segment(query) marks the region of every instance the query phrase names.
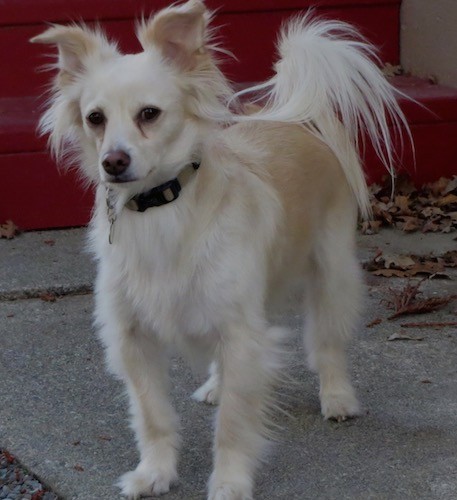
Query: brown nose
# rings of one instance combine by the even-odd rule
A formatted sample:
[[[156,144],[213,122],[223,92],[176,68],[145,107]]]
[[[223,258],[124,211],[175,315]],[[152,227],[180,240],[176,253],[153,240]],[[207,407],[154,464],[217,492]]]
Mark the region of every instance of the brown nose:
[[[111,175],[116,176],[120,175],[126,171],[130,164],[131,159],[129,155],[125,152],[121,150],[116,150],[107,152],[105,155],[102,162],[102,166],[107,173]]]

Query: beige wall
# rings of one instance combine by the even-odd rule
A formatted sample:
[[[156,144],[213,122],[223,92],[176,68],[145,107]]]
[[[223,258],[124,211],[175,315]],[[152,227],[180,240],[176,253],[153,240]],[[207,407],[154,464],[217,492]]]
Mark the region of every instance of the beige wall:
[[[402,4],[401,31],[401,61],[404,68],[415,75],[425,77],[431,76],[436,77],[439,83],[457,87],[457,0],[403,0]]]

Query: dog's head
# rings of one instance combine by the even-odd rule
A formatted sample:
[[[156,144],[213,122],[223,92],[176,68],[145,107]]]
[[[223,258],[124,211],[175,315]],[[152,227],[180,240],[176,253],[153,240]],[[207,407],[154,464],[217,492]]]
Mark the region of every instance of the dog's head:
[[[231,89],[215,63],[212,46],[209,39],[207,24],[210,16],[200,0],[191,0],[184,4],[168,8],[138,26],[137,34],[144,52],[124,55],[99,31],[93,31],[83,26],[53,26],[31,41],[55,45],[58,49],[57,69],[49,108],[42,118],[41,131],[49,133],[51,146],[57,157],[68,151],[76,152],[84,173],[91,181],[134,191],[163,182],[174,176],[183,165],[198,160],[201,141],[214,120],[222,120],[226,112],[226,102],[231,96]]]

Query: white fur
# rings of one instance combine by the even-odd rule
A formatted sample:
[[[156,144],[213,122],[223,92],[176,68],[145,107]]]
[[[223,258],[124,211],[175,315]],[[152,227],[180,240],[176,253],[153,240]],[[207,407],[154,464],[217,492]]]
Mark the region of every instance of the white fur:
[[[270,80],[239,92],[237,96],[260,92],[258,98],[267,102],[265,107],[248,119],[281,121],[306,124],[315,134],[331,147],[341,164],[358,204],[363,217],[367,217],[371,210],[363,170],[353,168],[359,139],[366,132],[376,152],[393,177],[395,164],[391,134],[389,130],[389,119],[395,133],[403,128],[409,135],[409,129],[405,117],[398,107],[395,95],[404,95],[389,84],[373,61],[380,63],[375,50],[351,25],[338,21],[324,21],[312,19],[312,11],[303,16],[295,18],[283,29],[279,42],[280,58],[275,67],[276,73]]]
[[[394,124],[404,123],[392,89],[369,59],[373,49],[364,42],[348,40],[357,33],[345,24],[302,19],[293,21],[282,33],[276,76],[258,89],[271,88],[264,109],[235,116],[227,106],[235,97],[217,66],[207,26],[209,16],[201,2],[194,0],[164,10],[138,28],[144,52],[124,56],[99,33],[86,28],[54,26],[34,40],[59,46],[58,71],[50,102],[40,126],[49,136],[55,154],[73,152],[85,177],[96,186],[96,203],[90,227],[91,244],[98,262],[96,289],[96,319],[110,369],[126,382],[140,457],[138,469],[123,476],[120,483],[123,493],[132,498],[166,492],[177,479],[178,420],[168,400],[167,361],[171,345],[194,360],[215,359],[209,381],[193,395],[198,400],[219,404],[214,449],[214,468],[209,485],[209,500],[247,500],[253,497],[254,473],[265,449],[269,408],[273,406],[272,390],[279,367],[278,330],[269,326],[266,314],[292,291],[299,290],[307,311],[306,347],[310,366],[318,372],[323,417],[343,419],[357,414],[359,407],[346,368],[345,346],[357,323],[361,291],[360,273],[355,255],[354,231],[357,203],[366,215],[368,194],[356,147],[359,131],[363,124],[381,157],[390,168],[393,156],[385,115],[394,116]],[[185,165],[198,160],[202,164],[173,203],[138,213],[123,207],[129,198],[176,176]],[[127,183],[114,183],[101,164],[105,154],[119,149],[131,156]],[[110,229],[106,208],[106,186],[110,187],[115,216],[112,245],[108,240]],[[161,108],[162,114],[152,123],[139,123],[139,111],[146,106]],[[95,110],[104,112],[105,124],[95,127],[89,124],[86,117]]]

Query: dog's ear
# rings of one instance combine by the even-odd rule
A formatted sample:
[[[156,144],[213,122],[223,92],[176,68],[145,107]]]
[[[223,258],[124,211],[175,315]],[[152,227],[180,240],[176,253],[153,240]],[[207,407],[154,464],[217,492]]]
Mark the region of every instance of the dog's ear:
[[[181,6],[164,9],[147,22],[143,21],[138,30],[138,37],[143,48],[146,52],[151,46],[157,48],[165,59],[173,64],[181,70],[192,70],[197,64],[198,56],[205,52],[205,32],[209,17],[208,13],[202,1],[198,0],[190,0]]]
[[[106,58],[118,54],[117,50],[115,45],[109,43],[104,35],[100,32],[92,31],[84,27],[76,25],[67,26],[59,25],[53,25],[43,33],[31,39],[30,42],[48,44],[57,46],[59,54],[58,61],[56,65],[59,71],[59,83],[63,85],[70,83],[80,74],[85,70],[88,60],[95,57],[102,58]]]

